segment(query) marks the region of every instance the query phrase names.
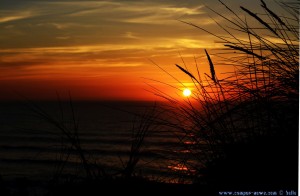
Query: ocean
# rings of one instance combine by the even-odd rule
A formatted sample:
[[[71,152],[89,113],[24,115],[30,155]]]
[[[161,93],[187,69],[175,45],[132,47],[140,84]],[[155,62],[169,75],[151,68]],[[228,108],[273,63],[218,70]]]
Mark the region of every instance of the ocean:
[[[73,134],[75,124],[78,125],[78,136],[81,147],[88,162],[101,168],[111,176],[123,170],[129,158],[133,135],[140,126],[142,121],[140,117],[154,108],[154,102],[125,102],[109,101],[105,102],[87,101],[73,101],[71,107],[70,102],[48,101],[34,101],[32,102],[0,102],[0,175],[4,178],[14,178],[23,177],[31,179],[49,179],[69,174],[76,175],[80,175],[85,173],[76,150],[72,150],[70,140],[66,139],[66,134],[54,125],[49,118],[55,119],[65,126]],[[181,163],[183,159],[177,158],[183,155],[185,156],[186,152],[180,148],[179,142],[177,136],[169,126],[154,126],[156,123],[151,123],[148,133],[145,138],[141,149],[140,158],[135,169],[135,175],[140,175],[155,180],[169,182],[182,182],[182,176],[186,180],[188,168]],[[46,118],[42,115],[48,115]]]

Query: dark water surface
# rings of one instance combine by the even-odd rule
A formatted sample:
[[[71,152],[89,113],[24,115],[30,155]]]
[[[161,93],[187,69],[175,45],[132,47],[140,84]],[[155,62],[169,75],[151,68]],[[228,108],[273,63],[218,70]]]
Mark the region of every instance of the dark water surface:
[[[96,163],[110,172],[116,172],[123,168],[123,164],[127,161],[131,143],[133,126],[138,127],[140,120],[135,114],[143,114],[153,108],[154,103],[148,102],[73,102],[73,106],[71,107],[69,102],[63,102],[61,105],[57,102],[35,102],[31,103],[17,102],[0,102],[0,175],[8,178],[23,177],[28,177],[36,179],[51,178],[58,172],[58,165],[65,161],[61,161],[67,158],[66,150],[70,145],[69,141],[63,139],[61,131],[31,110],[37,106],[50,116],[57,119],[63,119],[66,126],[73,130],[72,107],[75,114],[75,122],[78,123],[78,131],[82,147],[89,161]],[[145,140],[142,154],[136,172],[147,177],[170,182],[178,180],[173,174],[174,169],[185,171],[185,168],[180,168],[180,163],[169,157],[182,152],[175,148],[178,141],[167,127],[154,129]],[[80,168],[80,160],[74,151],[71,151],[71,155],[66,162],[67,163],[63,171],[67,173],[79,173],[83,171]]]

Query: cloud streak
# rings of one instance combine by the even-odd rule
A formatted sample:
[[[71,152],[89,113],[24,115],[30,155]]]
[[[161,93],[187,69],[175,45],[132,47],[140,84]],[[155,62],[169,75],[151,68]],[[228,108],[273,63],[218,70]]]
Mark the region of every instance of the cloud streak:
[[[7,12],[1,15],[0,18],[0,23],[5,23],[14,21],[24,19],[30,18],[34,16],[36,16],[36,14],[35,14],[31,11],[27,11],[23,12],[22,11],[18,12],[11,12],[13,13]]]
[[[71,78],[75,81],[79,78],[101,78],[101,81],[118,81],[122,77],[122,86],[126,82],[142,75],[158,77],[157,71],[149,61],[149,58],[165,66],[172,66],[176,63],[181,61],[179,52],[192,63],[202,49],[220,48],[222,45],[215,43],[213,37],[178,21],[178,19],[196,24],[215,33],[214,21],[206,14],[207,9],[202,5],[206,4],[213,8],[219,9],[214,2],[207,0],[200,1],[196,0],[181,1],[167,0],[163,1],[157,0],[106,0],[102,1],[96,0],[33,0],[27,1],[21,0],[1,1],[0,14],[0,81],[7,80],[11,81],[18,80],[41,80],[46,78],[52,80],[59,79],[65,81]],[[220,18],[215,18],[219,23],[225,25],[225,21]],[[233,5],[237,5],[238,0],[228,0]],[[117,82],[113,85],[117,86],[121,83]]]

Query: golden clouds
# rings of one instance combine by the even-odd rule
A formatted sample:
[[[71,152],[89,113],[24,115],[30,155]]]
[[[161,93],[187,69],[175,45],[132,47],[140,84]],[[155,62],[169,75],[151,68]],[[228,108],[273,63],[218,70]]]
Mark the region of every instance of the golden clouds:
[[[9,11],[2,13],[0,16],[0,23],[12,22],[13,21],[29,18],[35,16],[35,15],[36,14],[31,11],[25,11],[11,12],[7,12]]]
[[[215,43],[211,36],[180,22],[182,20],[195,23],[208,28],[213,32],[216,28],[211,26],[214,21],[209,18],[203,5],[196,0],[184,1],[176,1],[170,0],[162,1],[156,0],[126,1],[117,0],[103,1],[94,0],[84,1],[74,0],[62,1],[56,0],[22,1],[6,1],[0,8],[0,56],[0,80],[41,80],[46,78],[50,80],[70,80],[75,81],[80,78],[82,86],[91,85],[101,80],[102,84],[104,79],[117,82],[111,86],[117,86],[121,83],[126,86],[126,81],[130,82],[142,76],[153,77],[161,77],[148,59],[151,59],[164,66],[172,66],[181,59],[178,54],[179,50],[183,57],[193,59],[189,62],[194,62],[194,56],[198,55],[202,48],[220,48],[220,44]],[[96,82],[85,83],[81,78],[98,78]],[[218,22],[224,24],[224,20],[217,18]],[[203,4],[212,2],[204,0]]]

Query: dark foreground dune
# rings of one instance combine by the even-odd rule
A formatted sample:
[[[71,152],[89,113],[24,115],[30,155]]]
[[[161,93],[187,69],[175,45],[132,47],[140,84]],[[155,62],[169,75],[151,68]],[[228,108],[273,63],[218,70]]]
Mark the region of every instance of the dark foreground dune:
[[[289,192],[297,195],[298,185],[297,176],[298,172],[297,161],[297,145],[293,142],[289,142],[278,138],[268,142],[259,140],[247,145],[241,144],[228,147],[228,155],[226,159],[221,159],[210,166],[207,178],[193,184],[174,184],[152,181],[142,178],[125,178],[93,180],[79,180],[71,178],[62,182],[44,181],[35,181],[25,178],[18,178],[11,180],[0,180],[0,196],[35,195],[47,196],[68,195],[72,196],[107,195],[167,195],[194,195],[205,196],[222,195],[226,192],[237,195],[273,195],[280,195],[280,191]]]
[[[1,182],[0,187],[0,196],[33,195],[43,195],[47,196],[68,195],[72,196],[87,195],[146,195],[153,195],[157,194],[170,195],[186,195],[194,193],[200,193],[197,195],[205,195],[210,191],[202,186],[189,184],[172,184],[155,182],[139,179],[124,180],[124,179],[115,180],[111,180],[72,182],[66,182],[59,184],[54,184],[42,182],[32,181],[22,178],[24,179],[16,179],[11,181]]]

